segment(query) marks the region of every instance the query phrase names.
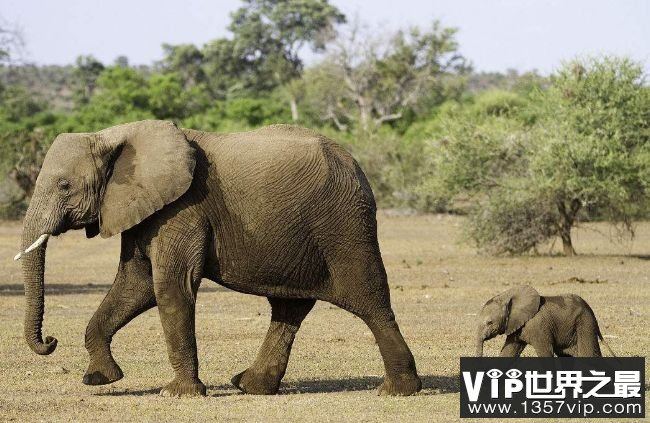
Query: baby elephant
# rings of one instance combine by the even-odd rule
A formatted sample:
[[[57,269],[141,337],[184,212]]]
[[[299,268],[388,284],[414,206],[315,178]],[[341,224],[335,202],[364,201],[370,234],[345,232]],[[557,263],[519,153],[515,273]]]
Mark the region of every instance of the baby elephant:
[[[499,356],[508,357],[515,357],[520,355],[526,345],[531,344],[539,357],[565,356],[584,357],[602,356],[598,342],[599,338],[611,354],[614,355],[602,336],[595,316],[591,308],[581,297],[571,294],[556,296],[540,296],[536,290],[529,286],[518,286],[510,289],[490,299],[483,307],[479,315],[477,347],[477,356],[483,356],[483,342],[505,333],[507,338]]]

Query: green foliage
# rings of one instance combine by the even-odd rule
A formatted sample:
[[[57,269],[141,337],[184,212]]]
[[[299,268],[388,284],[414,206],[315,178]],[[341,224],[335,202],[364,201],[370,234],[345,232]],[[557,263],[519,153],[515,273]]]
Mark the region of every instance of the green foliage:
[[[266,123],[276,122],[289,122],[291,117],[282,115],[287,109],[277,102],[269,99],[260,99],[242,98],[240,99],[235,99],[225,103],[224,114],[226,118],[235,121],[243,122],[252,127],[259,126]]]
[[[334,63],[327,60],[307,69],[300,81],[304,86],[304,97],[301,103],[303,122],[308,125],[319,126],[327,125],[342,131],[348,130],[354,118],[352,111],[354,107],[347,96],[347,91],[345,86],[337,75],[339,70]]]
[[[244,96],[252,89],[256,89],[263,93],[270,91],[273,87],[259,84],[268,84],[267,79],[256,81],[256,73],[250,67],[244,59],[244,50],[245,46],[233,40],[222,38],[207,43],[202,50],[204,61],[203,67],[207,80],[208,91],[214,99],[222,100]]]
[[[140,120],[155,117],[149,109],[149,94],[147,82],[144,76],[134,69],[116,66],[105,69],[97,80],[97,92],[85,106],[79,108],[72,118],[76,122],[75,126],[84,128],[88,131],[98,130],[116,124],[136,120]]]
[[[32,95],[20,87],[11,87],[0,91],[0,167],[1,171],[0,181],[4,187],[3,200],[0,206],[0,218],[17,218],[25,209],[26,199],[30,196],[44,158],[46,151],[55,135],[59,132],[61,116],[48,111],[46,103],[34,99]]]
[[[11,89],[22,89],[28,91],[32,97],[47,103],[52,108],[58,110],[71,111],[75,106],[75,95],[74,91],[79,81],[75,75],[75,68],[71,65],[62,66],[56,65],[45,65],[21,64],[17,65],[0,66],[0,91],[4,87]]]
[[[474,243],[481,252],[492,255],[513,254],[521,254],[536,250],[539,245],[558,235],[556,223],[559,219],[557,209],[551,201],[524,180],[520,179],[509,185],[497,187],[489,192],[489,196],[481,202],[481,206],[473,210],[468,216],[468,224],[464,233]]]
[[[487,91],[477,98],[475,105],[475,107],[478,113],[484,113],[489,116],[498,117],[516,117],[525,106],[526,104],[526,100],[520,96],[513,92],[505,91],[498,91]]]
[[[333,33],[334,25],[345,22],[345,16],[334,6],[327,1],[311,0],[292,1],[280,0],[243,0],[244,5],[231,14],[232,21],[229,30],[233,33],[235,41],[244,47],[243,55],[250,66],[258,72],[258,80],[275,80],[276,86],[280,86],[300,76],[303,64],[298,54],[303,45],[309,44],[314,51],[323,51],[325,42]]]
[[[377,202],[382,207],[397,208],[435,212],[441,211],[442,205],[428,193],[419,189],[421,179],[426,172],[426,142],[422,139],[404,143],[400,136],[389,128],[370,134],[360,130],[350,133],[342,133],[329,128],[322,131],[328,136],[345,146],[359,162],[370,182]]]
[[[148,108],[157,119],[183,119],[194,114],[199,113],[206,109],[211,102],[209,95],[204,84],[199,84],[184,88],[182,84],[182,78],[175,73],[156,74],[151,75],[147,82],[148,92]]]
[[[164,69],[175,73],[183,87],[189,87],[200,84],[205,83],[207,79],[203,66],[205,58],[203,52],[198,48],[192,44],[185,44],[177,45],[163,44],[163,50],[164,58],[162,62]]]
[[[441,202],[450,203],[455,199],[463,199],[456,205],[466,212],[466,205],[472,207],[484,196],[501,185],[504,177],[525,177],[528,160],[527,154],[531,141],[522,123],[501,112],[494,114],[495,108],[495,93],[487,92],[473,104],[465,105],[451,104],[440,113],[434,130],[436,133],[429,150],[429,166],[432,170],[431,177],[425,180],[424,189],[436,194]],[[513,100],[508,97],[509,103]]]
[[[493,253],[522,253],[555,236],[561,237],[566,255],[574,254],[571,238],[571,228],[586,219],[605,219],[631,232],[633,219],[648,212],[648,162],[650,111],[650,97],[644,84],[642,68],[626,59],[606,58],[568,63],[554,76],[547,90],[532,89],[527,96],[513,92],[487,92],[477,97],[473,104],[452,108],[439,116],[438,133],[431,147],[433,171],[424,186],[443,200],[470,213],[470,237],[482,248]]]
[[[22,88],[14,86],[5,88],[0,90],[0,98],[1,104],[0,112],[3,120],[13,123],[19,123],[22,119],[32,117],[46,108],[44,103],[32,97],[27,91]]]
[[[286,98],[278,91],[265,98],[237,98],[225,101],[213,102],[210,108],[182,119],[182,124],[187,127],[201,128],[208,131],[225,132],[248,130],[261,126],[277,123],[288,123],[292,121],[286,103]]]
[[[208,43],[201,49],[193,45],[185,44],[177,45],[163,44],[164,57],[161,63],[163,70],[179,74],[184,88],[203,85],[214,100],[225,100],[240,97],[254,97],[268,94],[302,75],[303,62],[298,53],[307,44],[315,52],[323,51],[326,40],[331,38],[335,25],[345,21],[345,16],[334,6],[323,0],[243,0],[244,5],[231,14],[231,23],[228,28],[233,37],[216,39]]]
[[[152,75],[148,82],[149,84],[149,93],[148,105],[155,117],[160,119],[164,119],[177,117],[180,118],[185,116],[183,88],[181,84],[180,77],[175,73],[169,73],[167,74],[156,74]]]

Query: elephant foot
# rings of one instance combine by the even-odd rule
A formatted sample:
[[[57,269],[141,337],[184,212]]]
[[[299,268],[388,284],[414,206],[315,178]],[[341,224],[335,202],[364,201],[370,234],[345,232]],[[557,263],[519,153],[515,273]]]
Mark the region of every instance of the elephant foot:
[[[417,375],[411,374],[403,374],[391,377],[386,376],[384,381],[378,389],[378,395],[405,396],[413,395],[421,390],[422,386],[421,380]]]
[[[271,395],[276,394],[279,388],[281,378],[275,377],[273,375],[256,373],[249,369],[248,369],[236,375],[231,379],[231,383],[241,391],[248,394],[263,395]]]
[[[164,397],[177,397],[200,396],[206,396],[206,386],[198,379],[180,379],[176,378],[160,391],[160,395]]]
[[[91,362],[88,369],[83,377],[82,382],[87,385],[102,385],[111,383],[119,380],[123,378],[123,373],[120,367],[112,360],[111,361],[98,363],[96,362]]]

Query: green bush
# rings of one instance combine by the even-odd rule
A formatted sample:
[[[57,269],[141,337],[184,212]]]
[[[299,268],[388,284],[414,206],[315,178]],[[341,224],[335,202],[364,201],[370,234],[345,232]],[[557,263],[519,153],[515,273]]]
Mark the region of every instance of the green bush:
[[[498,117],[515,117],[526,105],[526,100],[516,93],[507,91],[494,90],[483,93],[475,99],[475,106],[476,113],[484,113],[489,116]]]
[[[535,251],[537,246],[551,238],[558,235],[557,224],[558,219],[556,206],[544,196],[530,191],[527,186],[520,189],[509,187],[491,191],[487,199],[473,205],[473,210],[469,213],[465,234],[468,238],[472,240],[480,251],[491,255],[512,254],[522,254]]]
[[[342,144],[357,160],[368,178],[373,190],[378,206],[384,208],[406,208],[424,211],[440,211],[440,204],[428,193],[420,189],[421,180],[424,174],[428,171],[425,165],[427,160],[425,153],[426,143],[424,139],[414,140],[406,142],[391,129],[385,128],[377,133],[368,133],[360,130],[352,134],[346,134],[330,129],[321,131],[331,138]]]
[[[288,104],[276,95],[268,98],[240,98],[229,100],[224,103],[223,112],[226,119],[238,122],[242,122],[252,127],[261,126],[265,124],[276,123],[287,123],[291,121]]]

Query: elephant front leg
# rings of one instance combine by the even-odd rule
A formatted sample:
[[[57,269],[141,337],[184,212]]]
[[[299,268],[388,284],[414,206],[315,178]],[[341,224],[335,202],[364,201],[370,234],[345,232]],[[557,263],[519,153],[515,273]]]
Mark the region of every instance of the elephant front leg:
[[[535,350],[538,357],[553,357],[554,355],[553,345],[551,343],[539,342],[537,343],[531,343],[531,344]]]
[[[313,307],[316,301],[312,299],[288,299],[268,298],[272,308],[272,317],[270,326],[256,359],[252,366],[232,378],[231,382],[243,392],[251,394],[274,394],[278,391],[281,380],[285,373],[292,345],[296,334],[303,320]]]
[[[502,357],[516,357],[520,356],[527,344],[514,335],[508,335],[506,339],[505,343],[501,350],[500,355]]]
[[[204,223],[197,219],[197,215],[190,209],[185,209],[178,214],[161,224],[150,244],[154,292],[165,337],[169,360],[175,373],[174,379],[160,391],[161,395],[173,397],[206,395],[206,387],[200,380],[198,374],[198,361],[195,331],[195,307],[196,295],[202,278],[208,230]]]
[[[175,378],[166,386],[160,392],[162,396],[171,396],[176,397],[187,396],[206,395],[206,387],[200,380],[198,376],[198,360],[195,333],[195,296],[197,291],[193,288],[188,292],[181,288],[185,283],[179,283],[179,279],[194,279],[190,273],[183,276],[167,276],[155,281],[155,293],[162,325],[166,340],[168,356],[175,373]],[[200,278],[193,284],[198,288]]]
[[[141,313],[155,306],[155,300],[149,262],[134,252],[131,245],[126,245],[123,236],[122,249],[122,256],[117,275],[113,285],[88,324],[85,336],[85,346],[90,356],[89,366],[83,378],[83,383],[89,385],[99,385],[111,383],[124,377],[122,371],[115,361],[111,353],[110,346],[113,335],[122,327]]]

